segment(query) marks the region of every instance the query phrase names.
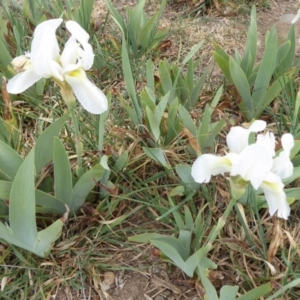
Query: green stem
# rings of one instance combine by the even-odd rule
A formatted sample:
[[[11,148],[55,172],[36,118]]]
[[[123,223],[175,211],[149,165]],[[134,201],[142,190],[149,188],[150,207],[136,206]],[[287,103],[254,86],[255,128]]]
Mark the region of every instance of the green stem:
[[[82,160],[81,157],[83,148],[80,136],[78,120],[77,119],[74,108],[72,108],[70,109],[72,120],[73,120],[75,135],[75,143],[77,158],[77,164],[76,173],[79,179],[83,174]]]
[[[79,178],[83,175],[83,171],[81,155],[83,150],[83,147],[80,136],[78,120],[75,114],[75,112],[76,100],[73,92],[71,88],[67,83],[63,82],[58,82],[59,86],[60,84],[62,97],[65,102],[66,103],[71,114],[72,120],[73,120],[75,135],[75,145],[77,157],[77,161],[76,174]]]
[[[99,121],[98,138],[98,149],[100,153],[100,158],[102,157],[102,153],[104,141],[104,135],[105,123],[107,116],[107,114],[106,113],[99,115]]]

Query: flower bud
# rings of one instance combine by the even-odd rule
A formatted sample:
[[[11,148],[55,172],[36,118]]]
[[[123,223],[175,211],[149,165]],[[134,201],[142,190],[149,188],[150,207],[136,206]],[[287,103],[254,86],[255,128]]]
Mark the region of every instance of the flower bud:
[[[248,183],[245,181],[239,176],[234,176],[236,177],[230,177],[229,179],[231,190],[232,197],[236,200],[239,200],[244,194],[246,190],[246,187]]]
[[[64,101],[67,105],[69,110],[73,109],[75,107],[76,103],[76,99],[74,95],[73,91],[69,85],[65,82],[60,82],[61,90],[62,97]]]
[[[22,55],[13,59],[13,61],[11,63],[14,69],[17,73],[20,73],[24,71],[29,68],[31,64],[30,57],[27,55]]]

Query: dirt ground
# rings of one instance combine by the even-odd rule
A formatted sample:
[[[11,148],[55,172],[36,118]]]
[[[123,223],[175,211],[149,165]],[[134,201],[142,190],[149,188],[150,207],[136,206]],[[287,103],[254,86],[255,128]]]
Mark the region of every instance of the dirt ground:
[[[148,259],[143,262],[141,258],[137,258],[136,268],[143,266],[143,271],[127,271],[128,263],[124,260],[124,270],[111,273],[104,273],[105,269],[101,271],[105,278],[102,282],[102,292],[93,299],[98,299],[129,300],[173,300],[186,299],[195,300],[200,298],[197,294],[194,283],[183,275],[179,270],[172,268],[172,274],[168,273],[163,269],[164,263],[157,261],[152,261]],[[249,15],[241,14],[237,14],[232,11],[224,9],[224,13],[215,11],[205,16],[196,16],[192,18],[182,18],[180,13],[173,7],[168,6],[166,10],[161,25],[162,27],[171,26],[171,47],[167,50],[177,55],[180,43],[183,45],[183,52],[187,53],[193,45],[204,39],[206,43],[202,49],[202,55],[208,64],[211,60],[211,53],[214,40],[227,50],[228,53],[233,53],[235,49],[242,51],[245,44],[249,21]],[[264,38],[266,33],[272,26],[276,26],[279,38],[283,38],[287,33],[290,26],[290,22],[300,5],[296,1],[284,0],[269,0],[270,8],[258,7],[258,22],[259,40],[258,44],[260,48],[258,55],[259,57],[263,52]],[[100,22],[104,20],[107,10],[104,0],[96,0],[96,5],[94,13],[94,18]],[[221,286],[227,283],[232,285],[236,284],[235,279],[230,277],[230,274],[218,274],[221,282]],[[136,1],[115,0],[113,3],[118,9],[123,10],[126,5],[135,5]],[[157,8],[157,1],[153,1],[146,7],[150,14]],[[300,20],[296,26],[296,34],[300,37]],[[220,71],[215,67],[214,76],[221,76]],[[298,46],[297,52],[300,53],[300,47]],[[225,282],[224,278],[231,279]]]

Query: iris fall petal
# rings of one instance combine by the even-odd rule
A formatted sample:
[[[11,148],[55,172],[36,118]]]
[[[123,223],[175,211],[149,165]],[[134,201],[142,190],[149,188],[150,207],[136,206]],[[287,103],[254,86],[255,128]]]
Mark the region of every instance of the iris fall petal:
[[[280,177],[273,173],[269,173],[265,180],[262,183],[260,187],[265,195],[269,208],[270,215],[272,216],[277,212],[278,217],[282,218],[287,219],[290,214],[290,207],[286,199],[286,195],[283,189],[284,185],[281,181]]]
[[[42,77],[35,73],[35,72],[32,68],[28,68],[28,69],[16,75],[11,79],[8,81],[7,86],[7,91],[12,94],[18,94],[23,92],[30,87],[35,83],[42,78]]]
[[[199,156],[193,164],[192,167],[192,176],[196,182],[201,183],[206,183],[210,181],[211,177],[216,175],[223,174],[226,172],[230,172],[231,168],[232,162],[230,158],[226,156],[222,157],[211,154],[204,154],[200,156]]]
[[[95,114],[100,114],[107,110],[108,106],[107,98],[104,93],[91,82],[87,77],[85,73],[82,69],[80,69],[73,71],[68,75],[64,75],[67,82],[71,87],[76,97],[83,107],[89,112]]]

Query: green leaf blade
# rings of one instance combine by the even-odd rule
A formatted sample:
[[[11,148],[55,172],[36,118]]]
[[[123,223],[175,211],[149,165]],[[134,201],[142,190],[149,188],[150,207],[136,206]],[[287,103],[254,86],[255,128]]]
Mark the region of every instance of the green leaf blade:
[[[277,39],[275,30],[273,29],[270,34],[264,54],[258,71],[253,90],[252,97],[255,107],[260,102],[268,88],[272,77],[275,65],[277,52]]]
[[[34,249],[33,248],[34,253],[41,257],[45,257],[49,255],[49,253],[53,246],[53,243],[60,237],[64,223],[61,219],[59,219],[45,229],[39,232],[36,241]]]
[[[63,144],[56,136],[54,139],[53,160],[54,166],[54,187],[55,197],[63,201],[66,205],[70,206],[70,204],[72,193],[72,177],[71,168],[68,157]]]
[[[35,159],[36,173],[39,174],[43,167],[47,164],[52,161],[53,157],[53,151],[54,137],[59,135],[59,133],[61,130],[69,114],[67,113],[53,123],[47,128],[46,128],[43,132],[39,137],[36,144],[35,151]]]
[[[23,161],[23,160],[16,151],[9,146],[5,143],[1,141],[0,142],[0,178],[7,180],[13,181]]]
[[[105,170],[104,169],[100,164],[98,164],[81,176],[75,185],[73,189],[72,195],[72,199],[70,205],[70,212],[73,213],[77,211],[83,204],[87,196],[90,192],[95,186],[97,182],[101,179],[103,175]]]
[[[32,150],[26,158],[17,173],[12,185],[10,196],[10,205],[9,214],[10,226],[15,237],[23,243],[29,245],[34,245],[37,235],[36,221],[35,210],[35,200],[34,169],[34,151]]]
[[[252,99],[250,92],[250,87],[248,81],[244,72],[241,68],[232,57],[229,60],[229,66],[230,72],[233,82],[239,93],[245,106],[246,110],[241,112],[247,117],[248,120],[253,118],[254,111],[254,107]]]

